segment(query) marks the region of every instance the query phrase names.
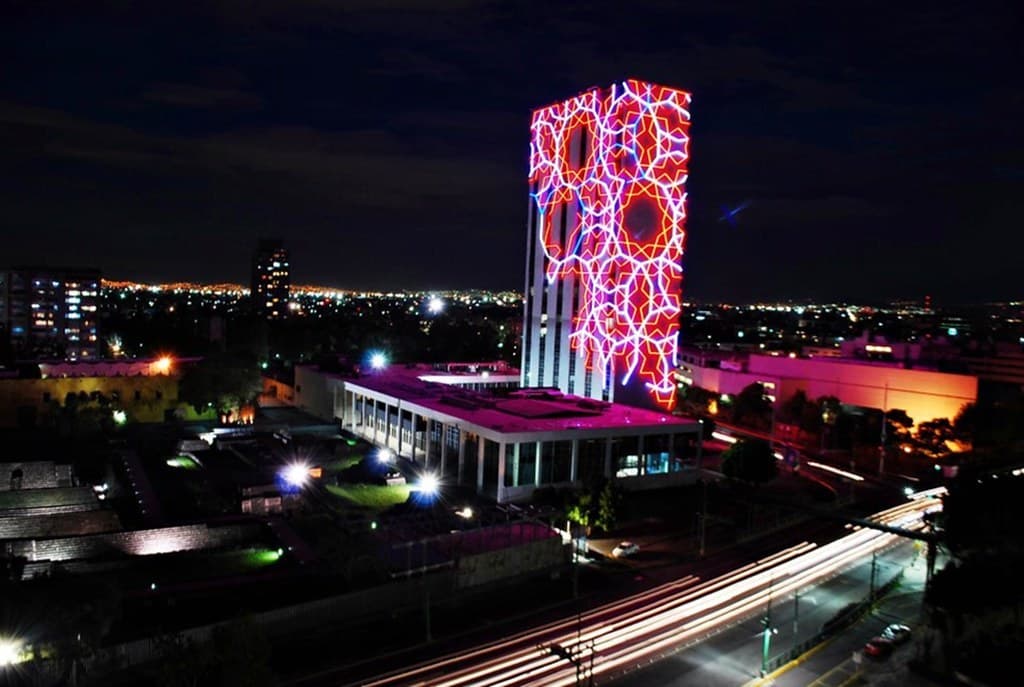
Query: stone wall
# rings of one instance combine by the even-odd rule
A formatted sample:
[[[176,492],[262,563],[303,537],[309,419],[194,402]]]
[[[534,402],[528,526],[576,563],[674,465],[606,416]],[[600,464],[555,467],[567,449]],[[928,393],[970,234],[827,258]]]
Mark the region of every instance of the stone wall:
[[[71,486],[70,465],[58,465],[51,461],[29,461],[27,462],[6,462],[0,463],[0,490],[10,490],[15,480],[11,477],[16,470],[21,470],[20,489],[39,489]]]
[[[60,561],[93,558],[150,555],[182,551],[222,548],[244,543],[259,535],[259,524],[240,524],[212,527],[202,524],[190,525],[51,539],[40,539],[15,542],[11,548],[14,555],[25,556],[30,562],[43,560]]]

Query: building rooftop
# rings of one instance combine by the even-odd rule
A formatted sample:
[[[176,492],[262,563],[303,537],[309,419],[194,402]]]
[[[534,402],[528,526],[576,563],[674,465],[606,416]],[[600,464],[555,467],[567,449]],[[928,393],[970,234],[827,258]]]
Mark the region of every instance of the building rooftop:
[[[500,434],[559,432],[572,430],[591,431],[607,436],[609,430],[621,429],[625,433],[635,433],[641,429],[693,430],[697,423],[693,418],[675,416],[647,409],[599,401],[562,393],[556,389],[534,388],[511,390],[474,390],[436,382],[436,370],[429,365],[393,366],[346,380],[346,385],[401,400],[408,406],[412,405]],[[492,379],[485,371],[475,375],[482,384]],[[516,371],[507,369],[500,376],[511,376]]]

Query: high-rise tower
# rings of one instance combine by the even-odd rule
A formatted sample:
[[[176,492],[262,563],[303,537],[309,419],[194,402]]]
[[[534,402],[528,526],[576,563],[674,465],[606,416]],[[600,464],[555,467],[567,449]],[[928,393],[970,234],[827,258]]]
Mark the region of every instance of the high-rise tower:
[[[674,401],[673,369],[677,353],[682,293],[682,263],[685,235],[690,93],[635,80],[630,80],[604,88],[595,88],[563,102],[534,111],[531,126],[530,183],[522,385],[558,387],[561,391],[613,402],[617,385],[643,390],[658,407],[670,409]]]
[[[253,258],[252,273],[251,298],[255,310],[269,319],[274,319],[286,316],[288,312],[290,279],[289,254],[282,241],[261,239]]]
[[[20,358],[64,358],[70,360],[97,359],[101,351],[98,329],[99,314],[98,310],[101,275],[98,269],[38,267],[21,267],[0,273],[0,328],[9,335],[14,354]]]

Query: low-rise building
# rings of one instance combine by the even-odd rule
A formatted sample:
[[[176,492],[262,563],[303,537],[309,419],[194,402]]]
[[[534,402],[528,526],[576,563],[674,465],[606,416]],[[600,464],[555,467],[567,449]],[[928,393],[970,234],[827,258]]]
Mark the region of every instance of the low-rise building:
[[[296,405],[320,417],[340,422],[343,428],[401,456],[441,473],[448,482],[475,486],[476,490],[501,502],[525,500],[540,486],[573,486],[601,476],[620,480],[627,489],[696,480],[701,425],[693,419],[565,394],[553,389],[510,389],[519,379],[518,371],[477,364],[471,369],[437,369],[429,365],[393,366],[356,377],[326,372],[315,366],[296,366]]]

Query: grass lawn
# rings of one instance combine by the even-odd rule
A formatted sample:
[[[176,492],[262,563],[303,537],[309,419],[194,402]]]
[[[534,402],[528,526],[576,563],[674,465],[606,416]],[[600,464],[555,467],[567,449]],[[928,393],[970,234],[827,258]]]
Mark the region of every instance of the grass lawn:
[[[343,484],[341,485],[328,485],[327,490],[350,504],[376,510],[384,510],[398,504],[406,502],[413,486],[407,484],[390,486],[363,484]]]
[[[332,475],[343,471],[358,464],[364,457],[362,454],[355,454],[335,460],[322,463],[323,470],[325,475]]]

